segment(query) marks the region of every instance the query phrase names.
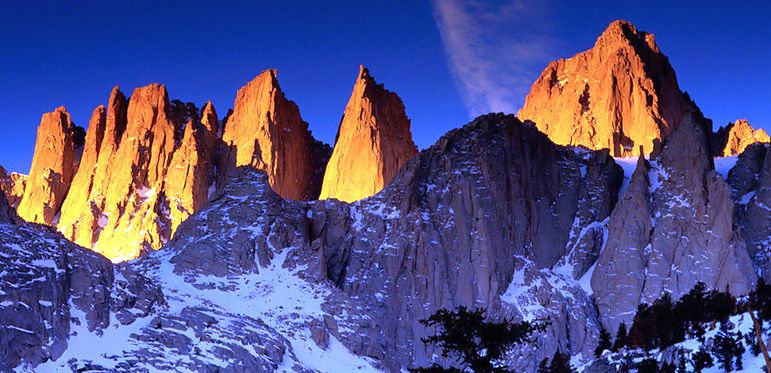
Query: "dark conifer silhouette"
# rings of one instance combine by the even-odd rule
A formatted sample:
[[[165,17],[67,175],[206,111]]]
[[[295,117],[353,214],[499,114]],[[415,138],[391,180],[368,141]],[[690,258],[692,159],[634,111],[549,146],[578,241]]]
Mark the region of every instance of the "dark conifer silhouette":
[[[622,322],[619,326],[617,331],[615,340],[612,349],[615,353],[616,352],[626,346],[627,342],[627,329],[626,324]]]
[[[605,328],[601,326],[598,345],[594,352],[595,357],[600,357],[603,351],[611,349],[612,345],[610,340],[611,336]]]
[[[711,355],[705,350],[703,346],[701,346],[700,349],[691,356],[693,368],[695,373],[700,373],[704,369],[714,366],[714,362]]]
[[[423,339],[424,343],[435,345],[440,348],[444,357],[453,358],[459,364],[459,368],[444,368],[436,364],[430,367],[412,369],[413,372],[457,372],[469,369],[477,373],[500,372],[508,372],[508,370],[497,365],[505,353],[517,344],[528,343],[532,334],[537,331],[543,331],[547,324],[543,322],[533,323],[524,321],[518,323],[505,318],[499,322],[486,321],[485,312],[483,308],[472,311],[463,306],[452,312],[443,308],[427,319],[420,321],[425,327],[437,327],[437,334]]]

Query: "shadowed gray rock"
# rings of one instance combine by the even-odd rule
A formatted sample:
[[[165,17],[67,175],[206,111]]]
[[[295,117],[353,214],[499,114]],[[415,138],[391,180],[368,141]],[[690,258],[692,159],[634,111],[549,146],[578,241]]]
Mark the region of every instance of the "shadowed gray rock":
[[[738,159],[736,165],[729,173],[728,180],[732,188],[732,192],[737,212],[740,232],[745,241],[749,252],[759,272],[766,282],[771,281],[771,231],[771,155],[768,144],[758,144],[749,145]]]
[[[18,365],[23,361],[34,366],[49,359],[56,359],[67,349],[71,326],[71,318],[76,314],[83,314],[77,321],[85,330],[97,331],[109,324],[110,304],[110,294],[113,278],[113,269],[109,261],[98,254],[72,244],[50,228],[43,226],[21,222],[11,212],[2,213],[5,197],[0,196],[0,226],[0,316],[2,327],[0,331],[0,370],[4,371]]]
[[[615,331],[621,322],[631,323],[638,303],[651,303],[665,292],[670,292],[675,299],[688,292],[699,280],[711,288],[730,291],[736,295],[745,294],[753,288],[756,278],[745,244],[735,229],[734,207],[729,187],[715,171],[707,139],[705,121],[699,113],[689,113],[668,139],[661,153],[654,157],[650,164],[641,160],[622,201],[613,212],[609,224],[609,238],[592,278],[592,284],[603,323],[608,330]]]
[[[389,370],[428,364],[437,351],[424,346],[420,339],[432,332],[419,325],[418,320],[426,318],[440,308],[453,308],[462,305],[488,308],[491,317],[513,316],[518,319],[552,318],[554,322],[538,341],[539,350],[525,349],[512,354],[512,365],[520,369],[533,369],[537,361],[553,354],[556,348],[589,356],[597,338],[597,316],[589,298],[574,280],[585,272],[601,248],[603,222],[614,205],[621,178],[621,171],[604,152],[592,152],[556,146],[532,126],[522,124],[512,116],[485,115],[462,128],[452,131],[407,164],[390,185],[374,197],[349,205],[327,201],[313,204],[311,226],[312,245],[324,250],[328,275],[342,290],[365,305],[365,311],[379,327],[363,330],[345,339],[356,353],[383,358]],[[573,259],[560,261],[566,254],[574,254]]]

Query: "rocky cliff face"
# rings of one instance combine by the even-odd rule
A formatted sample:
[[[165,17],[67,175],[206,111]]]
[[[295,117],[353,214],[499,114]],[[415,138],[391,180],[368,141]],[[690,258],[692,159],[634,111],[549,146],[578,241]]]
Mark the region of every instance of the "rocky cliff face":
[[[403,164],[416,155],[417,151],[410,132],[410,123],[400,98],[377,83],[366,68],[360,65],[360,71],[339,127],[335,146],[324,176],[320,199],[332,198],[348,202],[352,202],[375,194],[391,181]]]
[[[688,113],[667,140],[662,151],[654,156],[650,162],[640,159],[629,186],[608,224],[608,241],[597,263],[591,282],[603,322],[607,329],[614,331],[622,321],[630,325],[638,304],[651,303],[666,291],[676,299],[687,292],[700,280],[709,287],[723,290],[727,288],[734,294],[745,294],[753,288],[756,278],[745,244],[735,229],[736,222],[730,186],[715,172],[709,145],[706,121],[697,113]]]
[[[733,123],[730,123],[726,126],[719,129],[715,135],[714,146],[714,153],[719,156],[726,156],[724,157],[739,155],[750,145],[757,142],[762,143],[769,143],[770,139],[768,134],[761,128],[756,130],[751,126],[747,120],[743,119],[739,119]]]
[[[79,157],[78,148],[83,145],[82,130],[78,130],[72,122],[69,114],[64,107],[59,107],[53,112],[44,114],[38,129],[34,156],[24,194],[17,209],[18,214],[23,218],[28,221],[50,225],[55,223],[55,219],[66,196],[78,167]]]
[[[170,239],[179,223],[206,203],[210,190],[214,185],[216,167],[222,150],[217,136],[218,124],[215,111],[211,103],[206,104],[200,116],[193,105],[171,105],[165,87],[157,83],[134,90],[129,103],[117,87],[113,89],[107,108],[100,107],[95,110],[88,129],[80,168],[62,209],[58,229],[68,238],[79,244],[93,249],[116,261],[134,258],[142,252],[159,248]]]
[[[114,157],[126,127],[127,100],[118,87],[114,87],[111,92],[108,103],[107,108],[98,107],[93,113],[87,131],[82,163],[83,165],[75,176],[74,184],[62,207],[61,218],[58,224],[58,229],[70,240],[84,247],[92,248],[98,240],[102,228],[108,221],[107,216],[103,218],[101,213],[105,206],[106,192],[112,175],[121,171],[113,168]]]
[[[439,308],[454,308],[460,305],[488,307],[496,318],[503,315],[529,320],[549,316],[555,322],[539,340],[537,352],[530,349],[512,355],[512,364],[522,369],[534,369],[536,362],[560,349],[577,353],[596,342],[598,320],[588,297],[574,278],[582,276],[602,245],[602,225],[615,203],[622,172],[605,152],[587,152],[557,147],[534,128],[521,124],[512,116],[491,115],[481,117],[465,127],[450,132],[418,157],[410,161],[382,193],[351,205],[319,201],[314,207],[311,233],[314,246],[324,250],[327,276],[348,294],[365,303],[375,325],[349,336],[354,352],[373,356],[375,347],[382,344],[384,351],[376,354],[392,371],[405,364],[426,365],[436,352],[425,348],[419,340],[428,332],[415,322],[427,317]]]
[[[177,129],[169,117],[169,100],[164,85],[153,84],[135,90],[132,94],[127,113],[127,125],[119,146],[112,160],[110,181],[102,193],[105,199],[100,215],[106,217],[107,222],[103,227],[93,248],[111,258],[119,258],[122,254],[127,259],[136,257],[140,252],[160,247],[170,235],[168,217],[164,212],[168,205],[163,190],[164,183],[175,146],[175,134]]]
[[[602,247],[602,228],[615,202],[622,173],[606,152],[593,152],[556,146],[534,128],[521,124],[513,116],[489,115],[451,133],[409,162],[382,193],[351,205],[334,200],[303,202],[282,199],[269,188],[269,176],[250,167],[240,167],[208,206],[181,224],[166,248],[117,267],[110,302],[97,308],[110,319],[92,332],[103,333],[102,340],[115,342],[92,345],[86,355],[70,348],[43,366],[53,369],[90,367],[101,369],[162,369],[171,367],[244,369],[252,371],[272,371],[282,366],[322,371],[379,370],[398,371],[405,367],[427,364],[435,354],[419,341],[430,332],[417,323],[439,308],[463,305],[488,307],[493,318],[508,316],[518,319],[552,318],[552,325],[537,338],[538,349],[517,350],[510,358],[511,366],[532,371],[537,361],[559,349],[589,356],[596,343],[599,317],[579,280]],[[72,323],[71,347],[84,343],[93,333]],[[32,365],[41,360],[24,359]]]
[[[0,370],[7,371],[23,362],[33,366],[50,359],[59,358],[67,348],[71,329],[71,317],[77,315],[84,331],[94,331],[109,324],[109,303],[113,273],[110,262],[97,254],[72,244],[49,228],[24,222],[16,217],[0,193],[0,265],[4,269],[0,274],[0,317],[3,327],[0,333]]]
[[[193,213],[201,209],[206,203],[212,190],[215,186],[215,161],[212,157],[215,153],[212,147],[216,145],[216,132],[211,132],[212,127],[205,125],[200,125],[196,122],[191,120],[186,125],[180,146],[174,154],[168,173],[167,180],[171,181],[166,185],[166,192],[169,199],[170,209],[171,231],[176,230],[180,223],[186,219]],[[217,129],[215,121],[213,128]]]
[[[9,205],[13,207],[14,209],[17,208],[23,197],[28,176],[13,172],[10,173],[1,166],[0,167],[0,188],[7,198]]]
[[[317,198],[320,189],[319,168],[323,169],[326,159],[323,155],[319,158],[319,152],[323,153],[323,146],[313,139],[306,122],[302,120],[298,107],[294,102],[287,99],[279,87],[275,70],[266,70],[238,91],[232,114],[228,116],[222,139],[229,148],[229,161],[232,166],[249,166],[267,172],[273,189],[282,197],[297,200],[305,200]]]
[[[518,116],[522,120],[531,120],[557,144],[581,145],[593,149],[610,149],[613,156],[635,156],[641,145],[647,153],[654,149],[654,145],[671,133],[683,115],[692,105],[689,98],[680,91],[673,69],[656,44],[653,35],[636,29],[633,25],[625,21],[613,21],[597,40],[594,47],[571,58],[551,62],[533,85]]]
[[[195,105],[175,100],[170,102],[164,85],[154,84],[136,89],[128,101],[117,86],[112,90],[107,107],[100,106],[94,110],[85,138],[71,122],[64,108],[45,115],[41,124],[28,189],[22,176],[0,175],[4,192],[8,195],[13,205],[20,204],[19,213],[25,219],[54,226],[73,242],[93,249],[116,261],[134,258],[143,252],[159,248],[170,239],[180,223],[207,203],[209,198],[227,177],[227,171],[243,164],[269,172],[272,187],[285,198],[310,199],[318,196],[325,166],[332,150],[328,146],[313,139],[295,104],[283,96],[272,70],[264,73],[238,92],[235,111],[230,115],[225,129],[220,125],[215,108],[209,101],[199,113]],[[25,189],[28,195],[17,198]],[[224,136],[228,146],[220,139]]]
[[[10,223],[15,222],[18,218],[17,214],[16,214],[15,210],[5,197],[4,193],[0,193],[0,223]]]
[[[677,299],[698,281],[742,295],[754,285],[757,273],[771,281],[771,155],[768,144],[747,144],[757,135],[740,122],[712,135],[707,121],[679,90],[670,66],[649,35],[622,21],[612,23],[591,50],[551,65],[535,85],[521,114],[535,123],[500,114],[485,115],[445,135],[433,146],[417,155],[402,101],[361,69],[339,129],[335,150],[313,139],[297,108],[280,90],[274,69],[265,72],[239,90],[234,109],[221,124],[210,101],[199,111],[194,104],[169,99],[164,85],[154,84],[136,89],[129,100],[115,87],[106,106],[94,109],[85,138],[62,108],[43,117],[29,182],[0,171],[0,184],[10,203],[0,193],[0,369],[99,371],[189,370],[194,371],[394,371],[448,361],[421,339],[432,332],[418,322],[442,308],[485,307],[491,319],[551,320],[528,347],[511,351],[504,362],[517,371],[536,371],[536,363],[560,350],[582,364],[591,360],[601,325],[614,332],[620,322],[630,322],[638,305],[670,292]],[[744,149],[725,181],[714,169],[714,154]],[[627,186],[623,187],[623,172],[610,155],[641,155]],[[12,209],[15,200],[31,217],[56,228],[23,222]],[[69,240],[95,250],[116,261],[140,257],[117,265]]]
[[[732,189],[732,193],[738,216],[739,230],[746,243],[749,252],[760,274],[767,282],[771,282],[771,152],[769,152],[769,144],[754,144],[747,147],[745,151],[740,155],[734,168],[729,172],[728,179]]]
[[[86,222],[81,220],[89,216],[93,217],[92,207],[89,199],[94,186],[94,179],[102,145],[105,136],[107,112],[104,106],[100,105],[93,111],[86,134],[85,143],[79,169],[74,178],[69,192],[61,207],[61,217],[58,223],[59,229],[72,241],[86,247],[91,247],[97,237],[93,234],[93,230],[89,230]],[[101,162],[109,164],[109,157],[104,157]],[[95,221],[91,221],[91,225],[95,225]]]

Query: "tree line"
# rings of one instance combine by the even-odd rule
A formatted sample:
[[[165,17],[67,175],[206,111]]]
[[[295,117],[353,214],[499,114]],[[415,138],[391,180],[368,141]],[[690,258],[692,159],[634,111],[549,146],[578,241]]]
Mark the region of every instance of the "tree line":
[[[675,302],[668,292],[652,303],[639,305],[631,326],[621,323],[616,332],[614,339],[604,327],[600,330],[599,342],[594,354],[600,358],[605,351],[619,352],[626,349],[661,350],[691,338],[697,338],[703,345],[688,357],[682,353],[671,363],[661,363],[650,357],[634,363],[626,362],[621,367],[621,371],[634,369],[641,373],[652,372],[677,373],[686,372],[686,364],[690,363],[693,372],[700,372],[706,368],[718,365],[726,372],[743,369],[742,358],[747,344],[755,356],[762,352],[769,366],[761,329],[763,320],[771,320],[771,288],[761,279],[749,296],[737,300],[728,291],[707,290],[705,283],[699,282],[686,294]],[[533,343],[533,333],[544,331],[549,324],[549,320],[515,322],[507,317],[497,321],[487,320],[485,308],[472,310],[462,306],[453,311],[442,309],[420,323],[437,331],[434,335],[421,339],[424,343],[436,346],[441,351],[441,355],[455,365],[448,367],[435,363],[428,367],[411,368],[411,372],[427,373],[450,372],[504,373],[513,372],[505,364],[505,355],[518,345]],[[538,366],[538,373],[568,373],[576,371],[570,364],[570,354],[557,350],[551,359],[543,359]],[[755,333],[731,332],[729,317],[752,310],[753,321],[757,317]],[[708,329],[714,329],[719,322],[720,328],[710,348],[704,346],[704,335]]]
[[[599,342],[594,355],[600,357],[606,350],[617,352],[623,349],[661,350],[694,337],[703,343],[700,349],[689,357],[694,372],[700,372],[704,369],[718,364],[723,371],[743,370],[742,357],[746,350],[745,345],[750,346],[752,353],[756,356],[764,350],[761,329],[745,335],[739,331],[733,333],[730,329],[729,317],[747,312],[755,312],[759,321],[755,328],[761,328],[762,320],[771,320],[771,288],[760,278],[755,289],[746,297],[738,300],[730,294],[729,289],[723,291],[707,290],[705,283],[699,282],[690,291],[675,302],[669,293],[665,293],[652,304],[643,304],[639,305],[630,328],[621,323],[613,340],[607,330],[601,328]],[[645,359],[632,366],[622,366],[622,370],[632,368],[640,372],[685,372],[686,358],[685,354],[680,354],[676,365],[671,363],[659,365],[654,358]],[[706,328],[714,329],[719,322],[720,328],[709,350],[703,345]]]

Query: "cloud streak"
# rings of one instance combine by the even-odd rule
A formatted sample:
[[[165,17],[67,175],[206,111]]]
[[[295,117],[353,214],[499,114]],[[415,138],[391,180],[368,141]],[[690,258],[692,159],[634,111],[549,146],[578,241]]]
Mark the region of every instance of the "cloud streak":
[[[531,85],[551,58],[557,42],[549,33],[546,0],[524,0],[492,1],[476,0],[433,0],[434,15],[452,71],[459,85],[465,106],[471,117],[490,112],[514,113],[521,105]]]

